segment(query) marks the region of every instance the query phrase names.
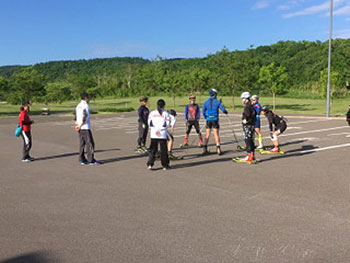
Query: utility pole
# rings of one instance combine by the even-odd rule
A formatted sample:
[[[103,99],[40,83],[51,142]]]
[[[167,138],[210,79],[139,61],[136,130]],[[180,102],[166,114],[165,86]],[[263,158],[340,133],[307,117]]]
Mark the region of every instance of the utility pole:
[[[330,116],[330,100],[331,82],[331,54],[332,40],[333,22],[333,0],[330,0],[330,23],[329,42],[328,63],[328,74],[327,93],[326,112],[326,117],[329,118]]]

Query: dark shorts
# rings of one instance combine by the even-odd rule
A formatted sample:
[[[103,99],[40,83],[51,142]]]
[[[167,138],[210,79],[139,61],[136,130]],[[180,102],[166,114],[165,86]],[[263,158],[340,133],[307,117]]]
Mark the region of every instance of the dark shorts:
[[[213,129],[211,128],[218,129],[220,128],[219,122],[218,120],[214,121],[206,121],[206,128]]]
[[[285,121],[281,121],[277,127],[276,126],[276,131],[279,131],[280,135],[281,134],[287,129],[287,125]]]
[[[167,141],[174,141],[174,138],[172,134],[168,133],[167,134]]]
[[[258,120],[256,120],[255,123],[255,128],[260,128],[261,127],[261,123],[260,119]]]
[[[198,121],[187,121],[186,126],[186,134],[189,134],[190,133],[193,126],[194,126],[197,133],[200,133],[200,126]]]

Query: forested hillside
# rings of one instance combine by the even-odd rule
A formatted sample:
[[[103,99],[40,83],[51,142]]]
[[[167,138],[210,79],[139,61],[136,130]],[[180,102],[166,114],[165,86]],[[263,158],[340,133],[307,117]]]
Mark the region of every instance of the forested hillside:
[[[211,54],[204,58],[180,59],[164,59],[160,57],[150,60],[139,58],[114,58],[68,61],[58,61],[38,64],[31,66],[12,66],[0,67],[0,100],[6,100],[12,103],[18,103],[24,100],[47,102],[60,102],[76,98],[84,90],[97,97],[121,97],[164,94],[175,96],[185,95],[191,92],[202,93],[213,87],[217,88],[222,95],[237,94],[245,89],[255,93],[262,94],[293,96],[324,97],[327,80],[327,68],[328,42],[288,41],[282,41],[269,46],[252,47],[243,51],[230,51],[225,48],[215,54]],[[337,39],[333,42],[332,49],[333,53],[332,62],[332,97],[343,97],[348,95],[350,76],[350,40]]]

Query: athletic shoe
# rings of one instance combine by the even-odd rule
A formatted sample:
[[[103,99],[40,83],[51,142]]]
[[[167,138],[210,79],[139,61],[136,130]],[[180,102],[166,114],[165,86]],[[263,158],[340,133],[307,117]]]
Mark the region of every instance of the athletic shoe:
[[[217,147],[216,151],[219,156],[222,155],[222,152],[220,147]]]
[[[265,147],[262,145],[260,145],[256,148],[259,149],[263,149]]]
[[[92,161],[94,162],[90,162],[87,164],[92,165],[101,165],[102,163],[98,161]]]
[[[152,170],[152,166],[150,164],[147,168],[148,170]]]
[[[167,166],[163,167],[164,172],[166,170],[168,170],[172,168],[170,166]]]
[[[143,153],[147,153],[148,151],[148,150],[145,146],[141,146],[140,148]]]
[[[269,151],[272,153],[276,153],[280,152],[280,148],[279,147],[275,147]]]
[[[22,159],[22,162],[26,163],[31,162],[32,162],[32,160],[28,158],[24,159]]]
[[[36,159],[34,158],[30,156],[31,157],[26,158],[29,159],[30,161],[34,161]]]
[[[170,160],[174,160],[177,158],[172,154],[174,153],[170,152],[168,153],[168,157]]]
[[[79,161],[79,164],[82,166],[87,165],[89,163],[86,161]]]
[[[203,140],[201,139],[199,139],[199,144],[198,145],[201,149],[203,146]]]

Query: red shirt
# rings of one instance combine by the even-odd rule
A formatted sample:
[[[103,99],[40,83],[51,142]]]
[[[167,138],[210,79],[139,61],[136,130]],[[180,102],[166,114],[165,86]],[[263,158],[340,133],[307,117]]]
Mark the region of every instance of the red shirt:
[[[22,111],[20,112],[19,119],[20,126],[21,126],[23,131],[31,131],[31,121],[29,116],[27,112],[27,111],[22,110],[24,111]]]

